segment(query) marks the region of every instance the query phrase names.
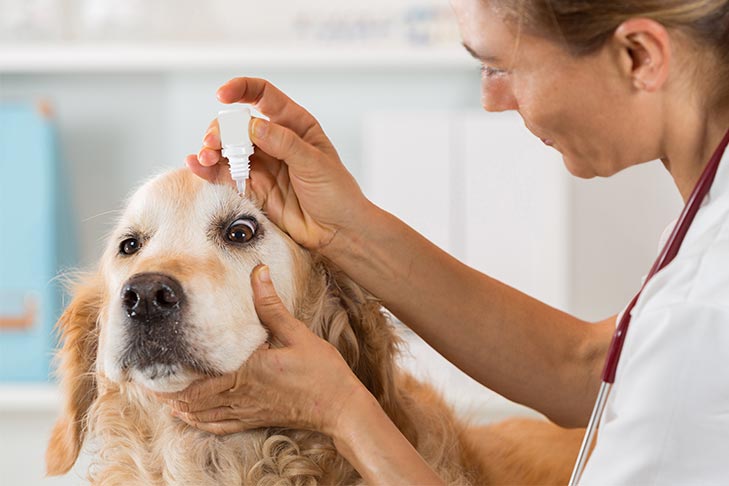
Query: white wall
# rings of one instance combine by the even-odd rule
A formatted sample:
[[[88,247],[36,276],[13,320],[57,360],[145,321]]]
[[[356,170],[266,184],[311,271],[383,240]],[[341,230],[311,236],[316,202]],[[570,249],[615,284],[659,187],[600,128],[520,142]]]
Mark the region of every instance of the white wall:
[[[678,217],[683,203],[668,173],[658,160],[630,168],[608,179],[583,180],[571,178],[569,182],[569,192],[571,264],[569,277],[570,311],[586,319],[599,320],[619,312],[639,289],[642,277],[647,274],[658,252],[659,238],[666,226]]]

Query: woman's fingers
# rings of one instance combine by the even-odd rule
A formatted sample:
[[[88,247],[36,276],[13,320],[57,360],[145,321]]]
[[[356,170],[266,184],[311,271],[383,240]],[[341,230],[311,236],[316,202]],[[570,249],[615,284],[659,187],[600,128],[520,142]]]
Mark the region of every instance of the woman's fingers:
[[[198,159],[198,155],[191,154],[186,157],[185,162],[192,172],[198,176],[213,183],[228,184],[233,185],[235,184],[230,174],[229,168],[227,161],[209,166],[202,165]]]
[[[196,175],[208,181],[213,182],[217,179],[218,175],[218,168],[214,166],[206,166],[201,164],[198,155],[194,154],[191,154],[186,157],[185,162],[188,168]]]
[[[197,405],[202,402],[210,396],[233,389],[240,384],[237,371],[215,377],[202,379],[195,381],[182,391],[169,393],[157,393],[158,396],[164,399],[184,402],[190,404],[198,410],[207,407]]]
[[[173,415],[178,417],[189,423],[201,423],[218,422],[228,420],[238,419],[239,412],[236,412],[231,406],[222,406],[193,412],[182,412],[174,413]]]
[[[198,160],[202,166],[210,167],[215,165],[219,163],[222,159],[222,155],[220,150],[214,150],[203,146],[197,155]]]
[[[189,422],[183,418],[180,418],[189,425],[199,430],[217,435],[224,435],[241,432],[249,429],[256,428],[255,426],[249,425],[239,420],[228,420],[216,422]]]
[[[321,131],[315,118],[306,110],[297,104],[281,91],[266,80],[257,78],[239,77],[229,81],[219,88],[217,92],[218,99],[224,103],[246,103],[253,104],[259,110],[275,122],[288,127],[301,137],[317,129]]]
[[[284,126],[258,118],[251,121],[251,138],[255,145],[271,156],[284,161],[290,168],[299,173],[308,171],[316,173],[323,169],[315,163],[324,159],[319,150],[309,143],[305,141],[294,131]]]
[[[225,391],[224,392],[203,397],[188,402],[180,400],[171,399],[166,401],[175,412],[186,413],[197,413],[203,411],[222,407],[229,408],[232,404],[234,399],[229,392]]]
[[[211,121],[211,122],[203,138],[203,145],[198,154],[198,160],[202,166],[212,166],[218,163],[222,159],[221,150],[222,147],[217,118]]]
[[[210,124],[203,138],[203,146],[210,149],[215,150],[220,150],[222,148],[218,121],[216,117]]]

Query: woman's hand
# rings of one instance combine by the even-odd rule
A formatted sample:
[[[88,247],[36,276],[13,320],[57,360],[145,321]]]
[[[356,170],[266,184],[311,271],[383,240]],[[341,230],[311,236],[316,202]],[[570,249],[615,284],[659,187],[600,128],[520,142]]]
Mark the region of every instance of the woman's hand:
[[[338,231],[349,226],[355,228],[369,204],[356,182],[344,166],[331,143],[314,117],[266,80],[253,78],[236,78],[221,86],[216,94],[222,103],[249,103],[269,117],[271,121],[255,118],[250,123],[250,138],[257,148],[251,159],[251,178],[248,185],[270,218],[300,244],[312,250],[321,250],[333,240]],[[185,161],[194,173],[210,181],[231,180],[226,160],[221,157],[221,144],[217,120],[212,121],[203,139],[203,147],[197,155],[189,155]]]
[[[278,297],[270,279],[267,267],[259,265],[251,275],[255,307],[260,319],[282,343],[284,348],[257,350],[237,372],[195,382],[182,392],[157,394],[172,406],[174,414],[193,427],[219,435],[234,433],[257,427],[276,426],[315,430],[330,436],[340,454],[351,463],[368,484],[444,484],[396,427],[375,399],[353,373],[335,348],[315,335],[302,323],[289,314]]]
[[[256,351],[239,370],[217,377],[197,381],[181,392],[157,394],[170,404],[175,415],[193,427],[216,434],[228,434],[259,427],[276,426],[315,430],[334,436],[339,419],[349,400],[369,393],[353,373],[339,353],[334,347],[314,334],[302,323],[288,313],[275,291],[266,266],[258,266],[251,276],[255,307],[260,319],[285,347]]]

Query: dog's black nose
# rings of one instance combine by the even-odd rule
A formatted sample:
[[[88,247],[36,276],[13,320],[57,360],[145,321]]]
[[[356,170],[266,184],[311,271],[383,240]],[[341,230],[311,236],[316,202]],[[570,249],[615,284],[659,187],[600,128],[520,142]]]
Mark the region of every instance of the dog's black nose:
[[[121,294],[123,308],[131,319],[142,321],[152,321],[166,318],[180,311],[180,307],[184,297],[182,287],[176,279],[160,273],[140,273],[130,278],[123,287]]]

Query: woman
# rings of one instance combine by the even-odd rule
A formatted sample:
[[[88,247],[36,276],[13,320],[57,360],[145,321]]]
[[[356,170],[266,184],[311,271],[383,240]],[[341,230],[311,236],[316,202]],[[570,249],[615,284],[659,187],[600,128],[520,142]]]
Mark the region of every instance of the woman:
[[[517,110],[535,135],[562,153],[567,170],[579,177],[609,176],[633,165],[661,158],[685,201],[729,125],[729,0],[614,0],[609,2],[564,0],[453,0],[465,47],[483,64],[482,103],[487,111]],[[217,96],[224,103],[253,103],[272,120],[251,122],[251,137],[260,150],[253,165],[251,189],[262,202],[269,216],[299,243],[331,259],[454,364],[491,389],[539,411],[563,426],[584,426],[590,416],[616,317],[591,325],[533,299],[457,262],[396,218],[371,204],[337,157],[337,153],[313,117],[264,80],[238,78],[221,87]],[[729,468],[722,452],[729,437],[729,381],[721,358],[729,347],[729,158],[728,154],[676,260],[653,280],[636,306],[614,389],[604,415],[597,444],[583,477],[584,483],[719,483],[729,478]],[[338,449],[371,484],[425,484],[439,481],[330,346],[317,338],[284,310],[263,266],[252,277],[259,317],[287,345],[284,349],[259,351],[239,373],[248,386],[236,392],[237,408],[211,408],[216,393],[228,393],[225,378],[197,382],[178,397],[196,412],[180,416],[200,429],[222,434],[270,424],[315,429],[331,435]],[[214,123],[205,136],[203,149],[186,162],[199,176],[212,180],[228,171],[221,163],[219,134]]]

